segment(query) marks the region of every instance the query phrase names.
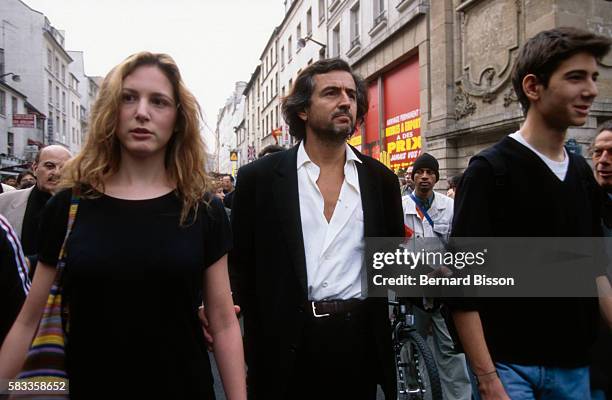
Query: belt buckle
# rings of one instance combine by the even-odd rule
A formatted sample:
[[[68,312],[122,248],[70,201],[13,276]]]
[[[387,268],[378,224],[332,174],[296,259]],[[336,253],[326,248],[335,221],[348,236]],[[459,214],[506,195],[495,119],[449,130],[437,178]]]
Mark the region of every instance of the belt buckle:
[[[330,314],[329,313],[321,314],[317,314],[316,310],[315,301],[311,301],[311,305],[313,314],[314,317],[319,318],[330,316]]]

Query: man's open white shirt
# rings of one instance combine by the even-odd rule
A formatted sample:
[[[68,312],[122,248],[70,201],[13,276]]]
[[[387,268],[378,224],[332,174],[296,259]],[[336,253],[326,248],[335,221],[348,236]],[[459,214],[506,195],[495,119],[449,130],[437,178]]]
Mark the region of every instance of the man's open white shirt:
[[[299,203],[306,262],[308,292],[309,300],[363,298],[362,289],[363,243],[364,233],[364,222],[359,182],[356,162],[362,163],[350,147],[346,144],[346,159],[344,167],[344,179],[336,206],[329,224],[324,216],[324,199],[316,183],[319,177],[320,169],[308,156],[301,141],[297,155],[297,168]]]

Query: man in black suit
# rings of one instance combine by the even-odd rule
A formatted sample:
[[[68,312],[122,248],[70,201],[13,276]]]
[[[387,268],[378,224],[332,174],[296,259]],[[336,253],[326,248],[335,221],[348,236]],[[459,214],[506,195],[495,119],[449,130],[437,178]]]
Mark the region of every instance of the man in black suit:
[[[283,102],[282,110],[291,134],[301,142],[290,150],[269,155],[239,169],[232,213],[234,249],[230,254],[236,299],[244,313],[249,393],[251,399],[376,399],[376,384],[381,384],[387,399],[395,399],[396,384],[386,299],[367,298],[363,244],[364,237],[402,237],[404,232],[401,199],[397,177],[381,163],[360,153],[346,142],[369,109],[365,83],[354,74],[346,62],[335,59],[318,61],[300,73],[290,94]]]

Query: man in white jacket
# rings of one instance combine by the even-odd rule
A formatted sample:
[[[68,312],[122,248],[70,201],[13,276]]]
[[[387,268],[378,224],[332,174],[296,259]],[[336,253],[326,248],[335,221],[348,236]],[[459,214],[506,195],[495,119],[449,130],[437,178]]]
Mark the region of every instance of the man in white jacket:
[[[442,246],[447,242],[453,217],[453,199],[440,193],[435,193],[433,189],[439,178],[439,165],[436,159],[428,153],[424,153],[418,157],[413,166],[412,177],[415,185],[413,193],[402,197],[404,216],[405,231],[407,236],[413,238],[439,238]],[[433,350],[436,361],[445,399],[464,400],[470,400],[472,392],[464,354],[454,351],[454,344],[440,310],[445,305],[434,304],[433,299],[423,298],[423,304],[418,304],[415,308],[416,326],[424,337],[427,331],[426,327],[431,319],[433,342]]]

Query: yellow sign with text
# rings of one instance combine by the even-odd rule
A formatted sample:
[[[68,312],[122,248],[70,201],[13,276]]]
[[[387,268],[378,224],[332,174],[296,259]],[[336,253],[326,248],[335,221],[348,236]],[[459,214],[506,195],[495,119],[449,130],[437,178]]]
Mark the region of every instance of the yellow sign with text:
[[[407,168],[414,163],[415,159],[420,155],[422,147],[422,138],[420,133],[421,121],[419,114],[419,110],[417,109],[410,112],[396,116],[387,120],[385,131],[385,153],[387,158],[386,163],[390,169],[395,171]]]

